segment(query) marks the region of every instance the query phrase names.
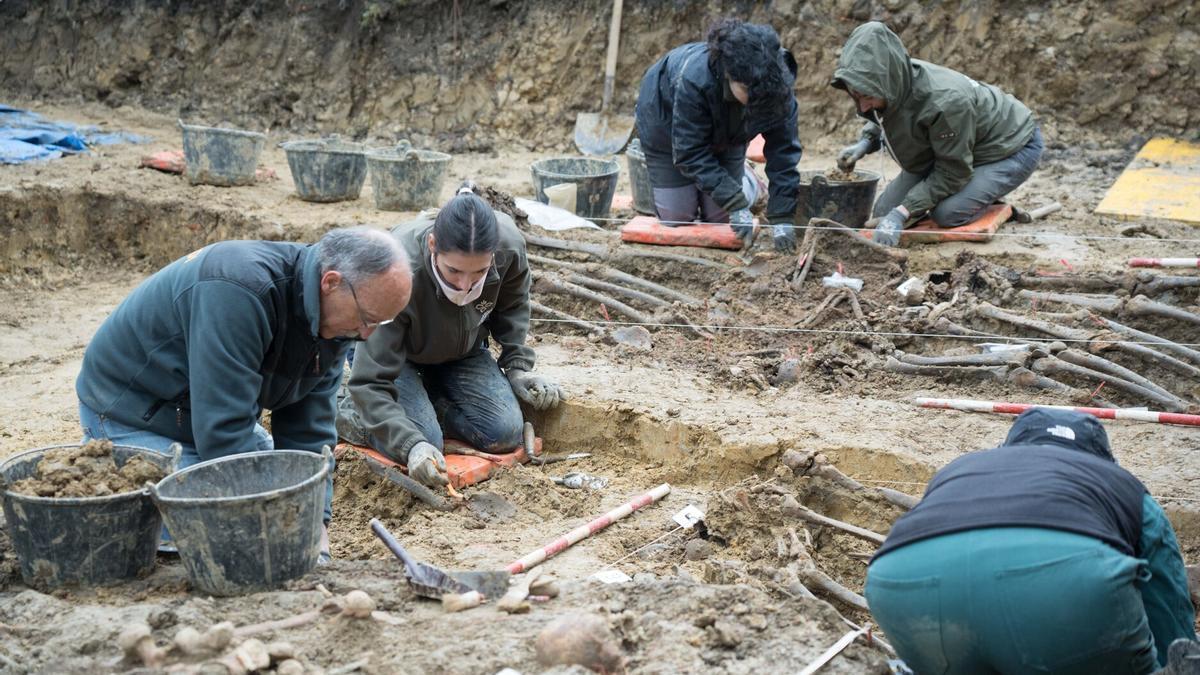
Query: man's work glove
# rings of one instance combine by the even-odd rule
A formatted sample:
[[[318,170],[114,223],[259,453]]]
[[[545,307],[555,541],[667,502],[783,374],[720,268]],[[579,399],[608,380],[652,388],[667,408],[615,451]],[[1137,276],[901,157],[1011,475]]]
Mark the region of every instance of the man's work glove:
[[[560,386],[547,379],[525,370],[512,368],[508,370],[506,375],[514,393],[519,399],[529,404],[536,410],[546,410],[556,406],[567,398]]]
[[[901,232],[909,215],[907,209],[901,205],[894,208],[876,222],[874,231],[873,240],[882,245],[895,247],[899,244]]]
[[[730,212],[730,224],[733,231],[739,239],[746,240],[752,233],[754,226],[752,213],[747,207]]]
[[[837,156],[837,165],[840,170],[846,172],[852,172],[856,165],[856,163],[869,153],[872,144],[871,139],[863,138],[857,142],[842,149]]]
[[[420,441],[409,450],[408,459],[406,464],[409,476],[429,487],[439,487],[447,484],[446,465],[443,454],[433,445],[425,441]]]
[[[795,227],[790,220],[783,220],[772,225],[772,233],[775,250],[781,253],[791,253],[795,251],[796,241]]]

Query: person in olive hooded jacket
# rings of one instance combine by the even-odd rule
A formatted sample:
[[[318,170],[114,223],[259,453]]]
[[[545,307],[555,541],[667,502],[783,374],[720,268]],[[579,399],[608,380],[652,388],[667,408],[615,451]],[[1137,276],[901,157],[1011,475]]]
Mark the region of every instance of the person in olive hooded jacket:
[[[847,92],[855,102],[858,114],[868,120],[857,143],[844,149],[837,160],[840,168],[849,171],[865,155],[885,147],[903,170],[880,195],[873,210],[876,242],[896,246],[902,227],[927,214],[941,227],[955,227],[971,222],[980,212],[1027,180],[1038,164],[1043,150],[1043,138],[1030,110],[1017,99],[994,86],[980,82],[947,68],[910,57],[899,37],[880,22],[865,23],[854,30],[843,47],[831,85]]]
[[[510,217],[495,211],[467,185],[432,218],[425,215],[392,231],[410,258],[413,276],[411,301],[395,320],[383,325],[355,352],[349,383],[350,398],[339,403],[338,433],[347,441],[368,445],[406,466],[410,475],[428,486],[445,485],[444,437],[456,438],[483,452],[506,453],[522,443],[523,420],[517,398],[540,410],[555,406],[566,397],[558,385],[533,373],[535,354],[525,343],[530,321],[530,272],[523,238]],[[488,336],[501,346],[498,361],[488,350]]]

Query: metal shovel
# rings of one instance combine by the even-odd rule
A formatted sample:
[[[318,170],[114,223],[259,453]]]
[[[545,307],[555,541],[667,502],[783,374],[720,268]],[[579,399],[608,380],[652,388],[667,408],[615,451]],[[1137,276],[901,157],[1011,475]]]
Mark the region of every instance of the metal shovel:
[[[418,596],[439,599],[447,593],[460,594],[475,590],[489,598],[499,598],[508,591],[510,575],[509,571],[462,571],[448,572],[418,561],[409,554],[378,519],[371,519],[370,525],[374,533],[404,564],[409,585]]]
[[[574,143],[582,153],[589,155],[612,155],[620,151],[628,142],[635,124],[634,116],[610,114],[608,110],[614,86],[623,0],[614,0],[608,40],[603,91],[602,105],[599,113],[580,113],[577,117],[574,133]]]

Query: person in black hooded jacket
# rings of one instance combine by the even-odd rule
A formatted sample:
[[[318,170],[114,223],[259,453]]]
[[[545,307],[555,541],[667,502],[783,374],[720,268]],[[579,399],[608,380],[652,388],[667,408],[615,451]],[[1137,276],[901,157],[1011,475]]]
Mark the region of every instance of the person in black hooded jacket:
[[[772,225],[776,250],[793,250],[795,242],[794,226],[799,175],[797,168],[802,152],[797,129],[798,109],[793,90],[797,67],[791,53],[781,47],[777,33],[770,27],[725,18],[710,29],[706,42],[689,43],[672,50],[648,69],[641,82],[636,109],[637,132],[652,184],[657,215],[667,226],[692,222],[699,215],[704,222],[731,222],[738,235],[744,238],[753,230],[750,209],[762,188],[745,162],[747,144],[755,135],[763,135],[769,190],[765,215]]]
[[[1151,673],[1167,663],[1168,646],[1178,639],[1195,640],[1193,611],[1180,547],[1161,507],[1134,476],[1116,464],[1105,431],[1096,418],[1078,412],[1035,408],[1019,415],[1002,447],[964,454],[933,476],[920,503],[897,521],[869,566],[865,592],[872,614],[907,664],[917,673]]]

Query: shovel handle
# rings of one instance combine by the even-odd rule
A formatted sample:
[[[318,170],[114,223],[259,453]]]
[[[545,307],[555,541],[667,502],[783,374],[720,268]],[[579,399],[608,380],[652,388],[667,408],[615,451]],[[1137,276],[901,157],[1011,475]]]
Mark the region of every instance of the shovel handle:
[[[370,526],[374,533],[396,557],[401,560],[410,574],[415,574],[418,568],[418,564],[416,560],[410,556],[407,552],[382,523],[376,518],[370,519]]]
[[[605,69],[605,74],[601,112],[607,111],[613,92],[615,78],[623,0],[614,0],[613,9],[608,38]]]

